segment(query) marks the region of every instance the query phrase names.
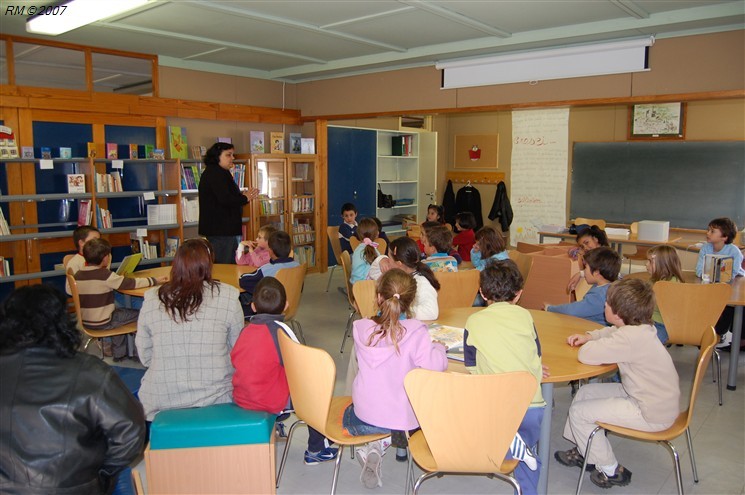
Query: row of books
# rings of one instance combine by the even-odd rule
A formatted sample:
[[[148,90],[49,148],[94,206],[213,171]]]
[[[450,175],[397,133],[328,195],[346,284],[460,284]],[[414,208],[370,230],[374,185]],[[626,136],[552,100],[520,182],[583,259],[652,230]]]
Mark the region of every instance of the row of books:
[[[309,268],[315,266],[315,249],[313,246],[305,245],[303,246],[297,246],[293,249],[294,253],[294,259],[301,264],[305,263]]]
[[[78,226],[89,225],[91,224],[92,216],[91,204],[91,200],[80,200],[78,206]]]
[[[265,135],[264,131],[250,131],[249,135],[250,143],[249,149],[251,153],[285,153],[285,137],[283,132],[270,132],[269,146],[266,146]],[[301,133],[290,133],[288,151],[293,154],[315,154],[315,138],[302,138]]]
[[[240,188],[244,187],[245,179],[246,166],[245,162],[240,164],[235,164],[231,172],[233,179],[236,184]]]
[[[0,235],[10,235],[10,231],[9,226],[3,212],[2,208],[0,208]]]
[[[193,190],[198,189],[202,171],[198,165],[186,165],[182,164],[181,182],[181,186],[182,190]]]
[[[97,173],[95,174],[96,186],[96,192],[122,192],[123,190],[121,175],[118,171],[113,171],[109,174]],[[83,191],[77,190],[68,192],[85,192],[83,182]],[[68,175],[68,190],[70,187],[70,178]],[[81,174],[69,174],[72,175],[83,175]]]
[[[2,256],[0,256],[0,277],[10,276],[11,275],[10,271],[10,267],[9,260],[6,259]]]
[[[305,213],[314,211],[314,196],[296,196],[292,198],[292,209],[293,213]]]
[[[298,220],[293,220],[292,230],[293,236],[293,244],[297,245],[311,243],[315,241],[315,233],[311,224],[307,223],[299,223]]]
[[[152,204],[147,206],[147,223],[149,226],[156,225],[160,225],[177,224],[177,204]]]
[[[269,199],[265,196],[260,196],[259,203],[260,210],[260,214],[265,216],[268,215],[278,215],[284,212],[284,199]]]
[[[181,201],[182,201],[182,219],[184,223],[191,222],[198,222],[199,218],[199,203],[197,198],[187,198],[183,197]]]
[[[96,219],[97,228],[102,229],[113,228],[113,220],[110,211],[101,207],[97,205],[96,208],[97,212]]]
[[[402,136],[392,136],[392,156],[413,156],[413,135],[404,135]]]

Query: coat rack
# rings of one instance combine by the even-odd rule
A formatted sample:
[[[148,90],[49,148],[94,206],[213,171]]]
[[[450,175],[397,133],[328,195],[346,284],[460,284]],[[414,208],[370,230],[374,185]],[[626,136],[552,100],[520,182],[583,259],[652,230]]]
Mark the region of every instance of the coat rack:
[[[455,184],[462,183],[474,185],[481,184],[490,184],[497,185],[500,181],[504,181],[505,174],[501,172],[466,172],[446,171],[446,180],[450,180]]]

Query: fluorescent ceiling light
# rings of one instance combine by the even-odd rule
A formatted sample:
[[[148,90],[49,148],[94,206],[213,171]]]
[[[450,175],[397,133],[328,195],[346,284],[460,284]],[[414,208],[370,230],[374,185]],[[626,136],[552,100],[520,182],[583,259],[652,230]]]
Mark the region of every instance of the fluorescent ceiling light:
[[[70,0],[60,4],[43,7],[38,7],[37,14],[27,20],[26,25],[26,31],[30,33],[50,35],[58,35],[97,21],[123,13],[141,6],[152,0]]]
[[[648,47],[654,43],[654,37],[650,36],[640,39],[633,39],[534,51],[500,55],[475,59],[457,60],[437,63],[435,68],[443,70],[442,88],[446,89],[554,79],[636,72],[649,70],[647,53]]]

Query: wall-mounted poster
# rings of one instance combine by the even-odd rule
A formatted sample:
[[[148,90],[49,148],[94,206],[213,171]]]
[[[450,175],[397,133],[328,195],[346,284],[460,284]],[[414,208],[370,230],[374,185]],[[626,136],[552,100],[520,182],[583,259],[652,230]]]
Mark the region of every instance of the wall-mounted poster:
[[[498,168],[498,135],[456,135],[454,146],[454,168],[459,169],[494,169]]]
[[[685,135],[685,105],[680,102],[670,103],[640,104],[630,106],[629,114],[629,138],[634,139],[683,139]]]

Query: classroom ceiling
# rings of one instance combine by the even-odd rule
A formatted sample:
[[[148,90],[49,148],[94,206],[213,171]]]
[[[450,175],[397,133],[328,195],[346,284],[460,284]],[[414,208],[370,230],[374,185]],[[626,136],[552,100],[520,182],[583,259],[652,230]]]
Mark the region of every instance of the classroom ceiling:
[[[607,40],[614,40],[652,35],[661,38],[745,28],[745,1],[687,0],[444,0],[344,0],[326,1],[304,0],[154,0],[135,11],[79,28],[56,37],[26,34],[24,16],[0,15],[0,33],[48,39],[64,42],[159,55],[159,65],[216,72],[288,82],[298,82],[408,67],[433,66],[435,62]],[[16,55],[16,64],[36,65],[39,71],[55,66],[69,68],[81,62],[77,60],[66,60],[46,47],[39,46]],[[123,67],[117,77],[111,69],[98,79],[110,87],[136,86],[141,69]],[[0,0],[0,12],[12,6],[31,2]],[[4,67],[4,48],[0,53]]]

